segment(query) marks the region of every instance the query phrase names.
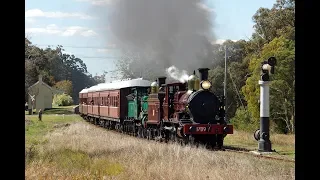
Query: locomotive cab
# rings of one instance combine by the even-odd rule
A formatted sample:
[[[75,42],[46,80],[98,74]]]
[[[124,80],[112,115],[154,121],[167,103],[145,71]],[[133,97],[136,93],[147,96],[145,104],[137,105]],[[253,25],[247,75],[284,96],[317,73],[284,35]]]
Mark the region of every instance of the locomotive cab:
[[[163,104],[164,120],[167,121],[176,121],[174,120],[173,120],[175,111],[178,107],[180,97],[186,92],[186,85],[183,83],[171,83],[165,85],[165,94]]]
[[[128,116],[126,116],[130,119],[139,119],[140,114],[138,113],[141,111],[142,105],[143,100],[147,98],[146,97],[148,92],[148,88],[142,87],[133,87],[135,88],[131,88],[131,92],[130,94],[126,96],[128,103]]]

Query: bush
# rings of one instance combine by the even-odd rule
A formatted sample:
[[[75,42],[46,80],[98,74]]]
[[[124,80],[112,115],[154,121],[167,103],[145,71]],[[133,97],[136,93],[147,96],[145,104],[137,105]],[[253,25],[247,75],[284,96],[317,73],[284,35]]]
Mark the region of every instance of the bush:
[[[73,100],[71,96],[66,94],[58,94],[54,95],[53,101],[53,105],[58,106],[68,106],[73,104]]]
[[[231,119],[231,123],[234,125],[235,129],[240,130],[249,131],[251,132],[257,129],[259,129],[259,125],[260,124],[256,123],[260,121],[254,121],[251,117],[248,111],[242,107],[239,107],[236,111],[235,116]]]

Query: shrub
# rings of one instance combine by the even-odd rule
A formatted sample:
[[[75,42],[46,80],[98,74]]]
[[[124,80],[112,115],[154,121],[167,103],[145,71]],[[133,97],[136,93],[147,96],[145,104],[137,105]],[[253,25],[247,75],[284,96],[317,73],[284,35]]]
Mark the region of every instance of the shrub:
[[[234,125],[235,129],[240,130],[249,131],[253,131],[259,128],[259,124],[256,123],[260,121],[254,121],[251,117],[248,111],[242,107],[239,107],[236,111],[235,116],[231,119],[231,123]]]
[[[53,101],[53,105],[60,106],[68,106],[73,104],[73,100],[71,96],[66,94],[58,94],[54,95]]]

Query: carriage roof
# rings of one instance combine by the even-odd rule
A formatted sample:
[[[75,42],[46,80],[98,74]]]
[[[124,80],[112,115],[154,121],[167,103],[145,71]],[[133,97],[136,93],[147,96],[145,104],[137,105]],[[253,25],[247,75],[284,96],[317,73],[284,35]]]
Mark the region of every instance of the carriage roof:
[[[82,90],[78,93],[87,93],[88,92],[88,88],[86,88]]]
[[[91,87],[87,89],[84,89],[79,93],[95,92],[99,91],[114,90],[126,88],[133,87],[150,87],[150,86],[152,82],[147,80],[141,79],[143,78],[139,78],[137,79],[129,79],[123,80],[113,81],[110,83],[102,83]]]

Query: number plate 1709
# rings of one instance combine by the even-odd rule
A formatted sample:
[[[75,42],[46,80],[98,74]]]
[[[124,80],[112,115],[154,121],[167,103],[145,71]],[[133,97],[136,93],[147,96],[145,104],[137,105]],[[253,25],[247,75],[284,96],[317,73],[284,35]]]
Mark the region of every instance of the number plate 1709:
[[[205,132],[207,129],[207,127],[196,127],[196,131],[199,132]]]

